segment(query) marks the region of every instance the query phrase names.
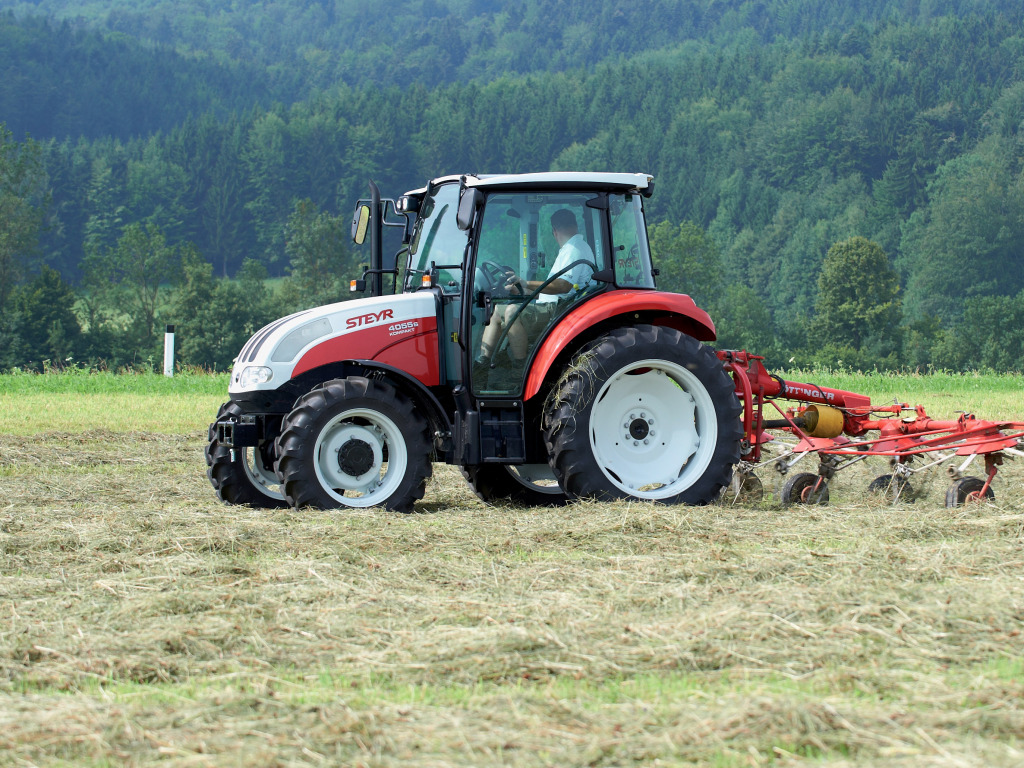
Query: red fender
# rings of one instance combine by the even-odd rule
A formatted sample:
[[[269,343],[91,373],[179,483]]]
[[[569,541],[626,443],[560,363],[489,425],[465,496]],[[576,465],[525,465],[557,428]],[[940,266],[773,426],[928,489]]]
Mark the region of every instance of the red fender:
[[[618,315],[625,315],[628,322],[634,322],[633,313],[657,313],[659,315],[648,322],[675,328],[701,341],[712,341],[716,339],[715,327],[708,313],[698,307],[688,295],[645,290],[618,290],[599,295],[575,308],[561,320],[543,342],[534,358],[523,398],[530,399],[538,392],[550,368],[565,346],[581,333],[601,322]]]

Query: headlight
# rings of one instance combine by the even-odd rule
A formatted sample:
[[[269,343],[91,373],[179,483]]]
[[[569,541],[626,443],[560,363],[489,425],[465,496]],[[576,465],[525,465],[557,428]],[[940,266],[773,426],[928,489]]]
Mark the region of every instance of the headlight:
[[[239,386],[244,389],[264,384],[270,381],[273,376],[273,371],[269,367],[257,366],[249,366],[244,369],[239,378]]]
[[[288,333],[277,346],[271,357],[272,362],[288,362],[294,359],[303,348],[313,341],[331,333],[333,329],[330,322],[326,317],[321,319],[308,323]]]

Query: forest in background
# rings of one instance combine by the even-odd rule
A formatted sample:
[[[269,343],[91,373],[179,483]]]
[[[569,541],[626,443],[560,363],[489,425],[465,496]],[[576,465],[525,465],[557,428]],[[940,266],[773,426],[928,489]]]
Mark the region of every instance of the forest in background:
[[[0,260],[0,368],[72,360],[119,365],[157,358],[163,322],[180,325],[184,362],[225,368],[250,331],[279,313],[347,296],[342,287],[360,261],[346,243],[349,212],[371,176],[392,196],[445,173],[610,170],[653,173],[657,190],[646,208],[663,287],[689,293],[712,312],[724,346],[742,346],[767,356],[770,364],[1018,370],[1024,350],[1024,134],[1024,9],[1017,3],[962,0],[762,0],[643,0],[624,9],[612,1],[528,0],[513,7],[487,0],[404,0],[378,13],[352,0],[237,3],[182,0],[0,2]]]

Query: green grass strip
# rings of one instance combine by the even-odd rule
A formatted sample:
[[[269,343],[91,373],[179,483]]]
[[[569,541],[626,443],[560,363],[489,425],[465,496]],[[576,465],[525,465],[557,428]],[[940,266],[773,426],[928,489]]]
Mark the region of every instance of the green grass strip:
[[[119,373],[70,368],[62,371],[50,371],[41,374],[26,372],[19,372],[0,375],[0,394],[114,394],[123,393],[153,395],[176,394],[210,394],[227,395],[229,373],[206,373],[184,372],[168,377],[153,372]]]

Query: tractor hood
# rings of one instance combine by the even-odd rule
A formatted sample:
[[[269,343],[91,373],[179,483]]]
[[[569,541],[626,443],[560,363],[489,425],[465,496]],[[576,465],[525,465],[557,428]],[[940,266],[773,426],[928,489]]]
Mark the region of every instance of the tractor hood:
[[[432,335],[436,338],[436,297],[432,291],[424,290],[413,293],[364,298],[336,303],[298,312],[269,324],[251,337],[235,360],[228,391],[233,395],[262,390],[273,390],[304,372],[335,362],[346,360],[380,360],[393,365],[397,351],[410,356],[436,353],[436,344],[424,343],[423,336]],[[415,352],[408,343],[418,339]]]

